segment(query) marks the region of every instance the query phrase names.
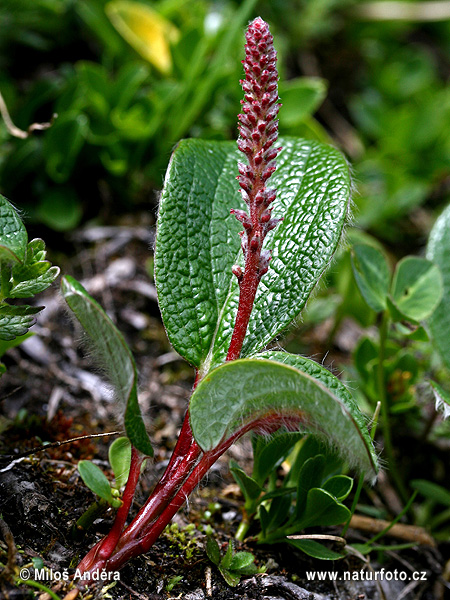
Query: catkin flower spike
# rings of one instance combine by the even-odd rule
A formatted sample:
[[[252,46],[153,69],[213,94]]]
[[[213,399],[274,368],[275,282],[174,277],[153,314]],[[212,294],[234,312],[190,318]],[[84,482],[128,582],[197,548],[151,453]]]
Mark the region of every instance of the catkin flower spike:
[[[268,270],[272,252],[262,249],[265,236],[283,219],[271,217],[272,204],[276,196],[276,189],[267,187],[267,182],[276,169],[276,158],[282,147],[275,147],[278,136],[278,122],[277,117],[280,106],[278,94],[278,73],[276,68],[277,56],[273,44],[273,37],[266,22],[258,16],[249,26],[246,34],[245,59],[242,61],[246,78],[240,82],[244,93],[242,104],[242,112],[239,116],[239,131],[238,148],[245,155],[247,162],[238,162],[239,175],[237,179],[241,188],[241,195],[248,208],[248,212],[232,209],[231,212],[242,224],[245,230],[240,233],[242,250],[244,255],[244,269],[235,264],[232,271],[238,280],[240,288],[239,306],[233,335],[228,354],[227,360],[238,359],[246,331],[258,284],[261,278]]]

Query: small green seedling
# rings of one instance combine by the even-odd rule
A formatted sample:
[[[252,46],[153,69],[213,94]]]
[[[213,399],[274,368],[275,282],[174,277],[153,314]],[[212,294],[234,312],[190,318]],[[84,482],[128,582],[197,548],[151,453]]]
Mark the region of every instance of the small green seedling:
[[[219,545],[213,537],[207,536],[206,551],[208,557],[218,568],[226,582],[232,587],[237,586],[242,576],[247,575],[253,575],[258,572],[260,572],[254,563],[255,558],[252,553],[243,551],[235,553],[233,551],[233,542],[229,541],[225,554],[221,557]]]
[[[8,349],[17,345],[26,339],[29,330],[35,321],[35,315],[45,307],[39,306],[19,305],[11,304],[9,300],[19,299],[32,297],[48,288],[59,274],[59,268],[51,265],[49,261],[45,260],[46,255],[45,244],[42,239],[34,239],[28,242],[28,236],[24,225],[18,213],[8,200],[0,194],[0,358]],[[0,362],[0,377],[7,368]]]
[[[83,515],[77,520],[72,531],[73,536],[78,539],[87,531],[94,521],[106,511],[109,506],[116,509],[122,505],[122,501],[120,498],[121,489],[125,486],[129,474],[131,459],[131,445],[127,437],[122,437],[117,439],[110,445],[109,452],[109,460],[115,479],[115,485],[111,484],[101,469],[90,460],[81,460],[78,464],[78,470],[83,481],[90,490],[99,497],[99,500],[91,505]]]

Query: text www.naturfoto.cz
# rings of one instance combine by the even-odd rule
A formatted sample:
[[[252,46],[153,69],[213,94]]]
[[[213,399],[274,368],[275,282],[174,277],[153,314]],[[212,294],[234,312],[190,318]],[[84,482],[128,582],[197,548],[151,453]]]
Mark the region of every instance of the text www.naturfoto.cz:
[[[358,571],[345,571],[341,572],[335,571],[306,571],[306,577],[308,581],[427,581],[427,571],[416,571],[412,572],[400,571],[396,569],[393,571],[388,571],[383,568],[379,571],[368,571],[362,569]]]

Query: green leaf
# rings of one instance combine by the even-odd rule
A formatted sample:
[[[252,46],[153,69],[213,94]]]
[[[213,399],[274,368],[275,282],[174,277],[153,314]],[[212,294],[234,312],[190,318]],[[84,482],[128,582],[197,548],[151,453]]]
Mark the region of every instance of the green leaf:
[[[25,258],[28,238],[26,230],[17,212],[10,202],[5,197],[0,194],[0,261],[13,262],[22,262]]]
[[[294,127],[302,123],[307,116],[311,115],[325,98],[327,90],[327,84],[325,80],[318,78],[313,78],[301,77],[287,82],[280,85],[280,96],[282,99],[283,109],[280,119],[280,127]]]
[[[429,481],[420,479],[417,479],[410,482],[413,489],[418,490],[420,494],[439,504],[450,507],[450,492],[446,489],[439,485]]]
[[[29,332],[25,334],[8,341],[4,340],[0,337],[0,358],[10,349],[15,347],[19,345],[27,339],[33,335],[33,333]]]
[[[443,279],[443,295],[439,304],[435,310],[427,319],[427,324],[433,343],[445,365],[450,369],[450,206],[448,206],[437,220],[431,232],[428,243],[426,257],[431,260],[440,268]]]
[[[301,517],[294,525],[297,531],[308,527],[319,526],[328,526],[337,525],[346,522],[350,516],[350,510],[342,504],[337,501],[331,494],[323,489],[317,488],[309,489],[305,510]]]
[[[231,273],[232,265],[243,258],[238,233],[242,228],[230,212],[231,208],[245,208],[236,181],[238,159],[242,158],[234,142],[218,142],[191,139],[181,141],[171,158],[160,203],[155,254],[155,277],[161,311],[169,339],[177,352],[204,373],[224,361],[232,334],[239,296],[237,280]],[[270,267],[259,286],[242,352],[243,358],[264,347],[297,317],[334,254],[340,238],[347,213],[350,194],[350,180],[347,164],[341,154],[334,149],[316,142],[283,137],[279,143],[284,147],[277,160],[278,167],[271,179],[271,186],[279,188],[273,207],[274,216],[284,216],[284,221],[266,237],[265,247],[273,251]]]
[[[250,552],[240,551],[235,554],[232,559],[230,566],[230,571],[240,571],[246,568],[252,564],[255,560],[255,556]]]
[[[235,480],[239,486],[247,503],[257,499],[260,495],[262,491],[261,486],[253,478],[248,476],[238,465],[235,461],[230,461],[230,470]]]
[[[35,322],[35,315],[45,307],[17,306],[10,305],[5,303],[5,304],[0,305],[0,339],[8,341],[13,340],[18,336],[23,336]]]
[[[218,566],[220,562],[220,551],[219,546],[217,542],[213,537],[207,535],[206,552],[208,557],[214,564]]]
[[[320,454],[305,461],[300,471],[297,486],[296,505],[292,520],[295,522],[301,519],[307,504],[309,491],[313,488],[318,488],[322,482],[325,463],[325,457]]]
[[[438,266],[423,258],[408,256],[401,260],[397,265],[392,286],[392,303],[406,319],[416,322],[426,319],[431,315],[441,300],[443,292],[442,277]]]
[[[111,492],[111,488],[108,480],[100,468],[89,460],[82,460],[78,462],[78,470],[82,479],[88,488],[96,494],[96,495],[110,503],[114,500]]]
[[[378,250],[371,246],[360,244],[356,244],[352,250],[352,265],[355,278],[360,292],[370,308],[378,312],[385,310],[386,306],[386,298],[389,290],[390,276],[389,266],[383,254]]]
[[[312,360],[286,352],[274,351],[268,351],[252,357],[256,359],[269,360],[288,365],[311,377],[317,382],[321,384],[337,398],[345,407],[363,439],[364,444],[371,454],[371,461],[373,465],[377,465],[377,458],[373,448],[371,439],[367,429],[367,425],[366,420],[360,411],[358,405],[345,385],[326,368]],[[319,452],[327,454],[327,465],[333,466],[329,450],[325,452],[324,448],[321,448]],[[333,440],[326,435],[325,443],[327,448],[330,449],[330,442]],[[347,455],[350,465],[354,464],[353,458]],[[312,439],[305,442],[309,447],[312,443]],[[318,453],[312,448],[313,455]],[[336,447],[339,451],[339,445],[336,441]]]
[[[88,129],[88,118],[83,114],[75,114],[67,113],[63,116],[58,118],[52,126],[46,133],[44,144],[44,155],[46,158],[46,166],[47,172],[52,179],[59,183],[65,182],[69,178],[79,153],[87,135]]]
[[[82,208],[80,200],[77,194],[72,188],[64,186],[55,186],[45,191],[45,194],[38,205],[37,216],[41,222],[56,231],[69,231],[74,229],[80,222],[82,215]]]
[[[257,440],[254,446],[254,462],[252,474],[253,479],[261,486],[270,475],[285,459],[297,441],[301,440],[303,436],[300,432],[278,432],[268,439],[261,436],[257,436]]]
[[[140,411],[137,394],[137,371],[133,356],[122,335],[118,330],[99,304],[89,295],[80,283],[70,276],[64,276],[61,283],[61,290],[64,298],[87,334],[95,350],[96,357],[106,370],[114,386],[117,398],[125,407],[124,421],[126,433],[132,445],[147,456],[153,456],[153,452]]]
[[[117,439],[110,445],[108,453],[109,459],[115,478],[116,485],[118,489],[122,488],[127,482],[131,461],[131,445],[129,439],[125,437],[122,437]]]
[[[337,560],[342,559],[344,555],[331,550],[318,542],[314,540],[299,540],[287,539],[288,543],[298,549],[302,551],[306,554],[314,558],[324,560]]]
[[[321,487],[335,498],[340,501],[346,499],[350,492],[352,488],[353,484],[353,480],[349,477],[345,475],[337,475],[327,480]]]
[[[240,574],[231,573],[231,572],[227,570],[220,567],[220,571],[227,584],[232,587],[236,587],[239,583],[241,576]]]
[[[191,397],[190,406],[190,421],[194,437],[204,451],[210,450],[226,439],[268,415],[288,415],[298,420],[309,430],[325,439],[330,443],[356,467],[373,475],[376,471],[376,459],[369,436],[362,423],[363,419],[354,403],[336,395],[335,390],[341,391],[329,373],[329,379],[334,385],[330,390],[320,381],[294,367],[271,360],[257,359],[242,359],[229,362],[210,372],[199,384]]]
[[[225,554],[222,558],[220,562],[220,566],[221,570],[223,569],[227,570],[230,568],[232,560],[233,554],[233,545],[232,541],[229,541],[228,544],[227,550]]]

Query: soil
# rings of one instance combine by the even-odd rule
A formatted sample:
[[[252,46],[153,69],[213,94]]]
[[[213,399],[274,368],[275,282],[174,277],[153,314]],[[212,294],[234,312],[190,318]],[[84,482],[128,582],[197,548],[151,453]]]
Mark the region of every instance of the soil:
[[[48,442],[63,441],[82,435],[105,433],[117,430],[116,408],[101,370],[92,365],[88,349],[81,347],[82,336],[53,288],[39,297],[39,304],[46,306],[33,330],[35,335],[3,357],[8,373],[1,379],[0,400],[4,417],[0,420],[2,460],[0,466],[1,559],[0,597],[13,599],[39,597],[44,600],[50,597],[40,589],[13,583],[14,573],[40,561],[54,573],[73,572],[78,561],[111,526],[112,514],[106,513],[81,540],[75,541],[71,534],[74,523],[95,499],[80,479],[76,463],[81,459],[91,459],[111,477],[106,451],[112,438],[99,437],[43,450],[15,460],[15,456]],[[118,581],[100,584],[80,593],[79,598],[143,599],[226,600],[361,600],[404,599],[443,600],[448,592],[449,545],[415,545],[402,549],[397,546],[400,541],[385,537],[382,541],[393,548],[367,557],[351,555],[339,562],[318,561],[285,546],[257,546],[251,539],[235,548],[252,552],[262,573],[244,578],[232,589],[205,555],[205,529],[209,526],[224,552],[238,525],[242,499],[227,467],[230,456],[246,467],[251,461],[251,444],[245,439],[220,460],[174,521],[179,526],[164,533],[150,551],[124,567]],[[66,273],[73,274],[106,309],[125,336],[134,353],[140,374],[140,401],[155,446],[155,458],[143,474],[131,513],[135,514],[162,473],[177,438],[193,382],[193,371],[170,349],[160,320],[156,292],[150,273],[154,232],[149,215],[139,215],[139,219],[127,219],[109,227],[89,227],[74,234],[70,242],[77,252],[74,259],[50,256]],[[406,581],[356,581],[363,568],[367,580],[384,567],[386,573],[405,572]],[[394,505],[396,500],[385,477],[373,493],[377,504]],[[319,330],[308,335],[310,354],[324,356],[323,337]],[[339,581],[308,581],[307,572],[337,572]],[[64,598],[71,586],[64,581],[45,581],[57,597]],[[347,543],[364,542],[372,535],[350,528]],[[412,581],[413,572],[424,572],[423,580]],[[329,355],[328,360],[347,360],[341,349],[341,356]],[[353,581],[342,581],[346,572],[351,574]],[[190,522],[195,525],[194,530],[183,531]],[[325,533],[340,533],[338,528]]]

